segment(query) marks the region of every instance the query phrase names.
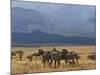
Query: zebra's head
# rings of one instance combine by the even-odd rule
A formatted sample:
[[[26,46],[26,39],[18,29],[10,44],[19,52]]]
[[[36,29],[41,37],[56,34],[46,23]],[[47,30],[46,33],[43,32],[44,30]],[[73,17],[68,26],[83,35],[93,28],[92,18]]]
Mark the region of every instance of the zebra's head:
[[[43,55],[44,51],[41,49],[39,49],[38,53],[39,55]]]

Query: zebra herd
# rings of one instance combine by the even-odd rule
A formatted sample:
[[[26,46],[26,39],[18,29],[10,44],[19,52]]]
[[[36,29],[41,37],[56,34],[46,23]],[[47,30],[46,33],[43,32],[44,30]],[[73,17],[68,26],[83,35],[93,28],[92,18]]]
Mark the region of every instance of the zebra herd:
[[[54,61],[54,68],[59,67],[61,63],[61,60],[64,60],[66,65],[69,64],[77,64],[79,67],[79,61],[78,61],[80,57],[81,56],[77,55],[79,54],[74,51],[70,51],[70,52],[66,49],[62,49],[61,52],[59,51],[55,48],[52,49],[54,50],[49,51],[45,51],[41,49],[39,49],[37,53],[34,53],[28,56],[27,55],[27,60],[28,58],[31,63],[33,56],[38,57],[40,57],[45,68],[45,64],[48,64],[51,68]],[[16,56],[17,53],[19,56],[19,60],[22,60],[22,57],[24,53],[23,51],[13,51],[11,55],[14,56]]]

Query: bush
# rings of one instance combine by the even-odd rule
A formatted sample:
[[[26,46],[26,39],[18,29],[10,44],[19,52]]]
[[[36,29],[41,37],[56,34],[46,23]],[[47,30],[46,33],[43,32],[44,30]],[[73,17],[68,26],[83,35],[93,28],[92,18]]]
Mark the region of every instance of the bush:
[[[96,60],[96,55],[88,55],[87,58],[91,60]]]

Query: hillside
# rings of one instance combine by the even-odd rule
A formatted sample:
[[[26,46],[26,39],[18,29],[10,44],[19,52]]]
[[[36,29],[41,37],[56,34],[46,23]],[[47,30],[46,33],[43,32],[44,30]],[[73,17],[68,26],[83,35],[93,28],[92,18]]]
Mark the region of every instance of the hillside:
[[[70,44],[95,44],[95,39],[91,38],[84,37],[80,37],[76,36],[72,37],[68,36],[70,37],[67,37],[59,35],[51,34],[39,31],[33,31],[35,32],[27,33],[12,33],[12,43],[21,44],[34,44],[39,43],[37,44],[51,43],[56,43],[54,44],[58,43],[57,44],[61,43]]]

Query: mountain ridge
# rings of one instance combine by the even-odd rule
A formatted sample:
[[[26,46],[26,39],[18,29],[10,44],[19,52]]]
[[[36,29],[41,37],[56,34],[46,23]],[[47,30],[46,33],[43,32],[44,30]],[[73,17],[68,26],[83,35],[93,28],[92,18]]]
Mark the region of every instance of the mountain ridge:
[[[10,34],[12,35],[12,43],[15,42],[13,43],[24,44],[30,44],[41,43],[39,44],[48,43],[53,43],[60,44],[58,43],[72,44],[95,44],[95,39],[91,38],[84,37],[80,37],[76,36],[77,37],[73,36],[75,37],[69,37],[71,36],[67,37],[59,35],[51,34],[39,31],[33,31],[35,32],[27,33],[14,33]]]
[[[19,7],[15,7],[13,8],[12,9],[12,20],[11,24],[12,28],[12,32],[24,32],[26,33],[38,30],[49,33],[54,34],[62,35],[67,36],[82,36],[91,37],[95,38],[95,33],[94,29],[95,25],[92,22],[96,19],[91,19],[89,20],[90,22],[87,21],[82,24],[83,25],[78,25],[74,23],[74,25],[71,21],[72,24],[68,24],[64,23],[60,20],[60,22],[58,19],[54,19],[46,14],[40,12],[34,9],[27,9]],[[90,31],[92,30],[93,32]],[[88,22],[88,26],[87,25]]]

